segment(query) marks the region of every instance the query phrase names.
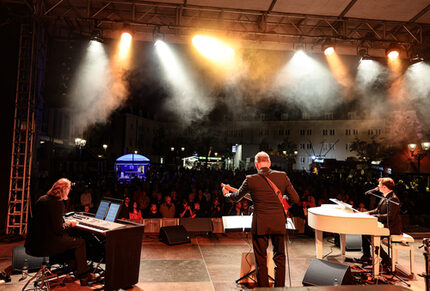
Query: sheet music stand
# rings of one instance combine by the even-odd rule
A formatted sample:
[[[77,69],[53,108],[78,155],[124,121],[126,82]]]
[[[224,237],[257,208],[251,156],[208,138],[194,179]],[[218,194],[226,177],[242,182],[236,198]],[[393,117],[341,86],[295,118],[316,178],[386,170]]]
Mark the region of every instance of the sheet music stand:
[[[252,215],[247,216],[223,216],[222,218],[223,224],[223,228],[225,233],[230,232],[245,232],[247,233],[251,231],[252,219]],[[256,268],[254,268],[235,281],[237,285],[244,279],[249,277],[256,272]],[[287,218],[285,226],[287,230],[294,230],[296,229],[293,222],[291,218]],[[269,279],[274,280],[269,274]],[[243,268],[241,265],[241,271]]]

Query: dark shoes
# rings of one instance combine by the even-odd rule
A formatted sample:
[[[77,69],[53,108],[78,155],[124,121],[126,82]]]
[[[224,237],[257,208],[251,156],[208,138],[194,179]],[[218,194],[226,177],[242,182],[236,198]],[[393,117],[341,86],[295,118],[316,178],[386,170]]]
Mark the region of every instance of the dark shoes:
[[[365,263],[368,263],[372,262],[372,258],[370,256],[364,255],[359,259],[359,260]]]
[[[391,261],[388,259],[382,259],[382,262],[381,263],[384,268],[391,268]]]
[[[92,273],[88,273],[81,277],[80,280],[80,285],[82,286],[86,286],[91,283],[95,281],[98,277],[96,274]]]

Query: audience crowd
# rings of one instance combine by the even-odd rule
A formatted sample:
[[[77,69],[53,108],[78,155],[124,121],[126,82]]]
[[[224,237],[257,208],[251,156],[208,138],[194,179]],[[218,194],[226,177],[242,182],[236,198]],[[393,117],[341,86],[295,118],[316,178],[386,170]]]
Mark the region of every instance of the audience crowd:
[[[248,171],[234,171],[205,169],[187,170],[182,168],[175,171],[168,170],[158,167],[151,167],[147,173],[145,180],[132,180],[127,183],[109,182],[97,179],[75,181],[67,207],[67,211],[78,211],[95,212],[99,202],[103,197],[110,197],[123,199],[123,203],[119,218],[131,219],[156,218],[220,217],[226,215],[250,215],[253,210],[252,202],[244,199],[234,204],[227,203],[222,196],[221,183],[229,184],[238,189],[246,174],[254,173],[255,169]],[[301,199],[301,205],[293,205],[290,211],[290,216],[307,219],[307,208],[318,206],[325,203],[330,203],[328,198],[335,198],[350,204],[361,212],[375,208],[379,200],[373,196],[363,194],[368,190],[377,186],[377,180],[382,176],[381,172],[370,170],[362,170],[342,168],[338,169],[317,172],[297,171],[288,173],[291,180]],[[417,176],[400,176],[390,175],[396,183],[395,191],[401,202],[401,213],[411,219],[410,223],[425,224],[420,220],[421,215],[426,214],[426,207],[429,203],[430,198],[427,177]]]

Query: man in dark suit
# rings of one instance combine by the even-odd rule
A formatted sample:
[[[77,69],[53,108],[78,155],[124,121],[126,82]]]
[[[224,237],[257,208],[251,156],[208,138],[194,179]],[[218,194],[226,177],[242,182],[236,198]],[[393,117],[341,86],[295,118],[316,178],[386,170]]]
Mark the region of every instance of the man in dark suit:
[[[257,276],[257,282],[259,287],[269,287],[267,264],[267,250],[269,238],[270,238],[273,246],[273,258],[275,265],[275,287],[285,287],[285,244],[284,235],[286,231],[286,218],[283,206],[277,195],[269,184],[268,178],[276,185],[283,195],[288,192],[288,197],[295,203],[301,202],[298,195],[285,172],[275,171],[270,169],[271,163],[269,155],[264,152],[258,152],[255,157],[255,166],[258,171],[258,174],[248,175],[237,192],[230,193],[224,188],[223,193],[227,199],[233,202],[239,201],[248,193],[250,193],[254,206],[254,212],[252,220],[252,238],[256,264]]]
[[[379,222],[383,223],[385,227],[390,229],[390,235],[397,235],[402,233],[402,225],[400,213],[400,201],[397,197],[393,191],[395,186],[393,179],[386,177],[378,180],[379,184],[378,187],[369,192],[372,193],[381,192],[385,199],[381,199],[377,207],[373,210],[367,212],[368,214],[373,215],[377,217]],[[361,260],[366,261],[371,261],[370,240],[370,236],[364,235],[362,237],[363,257],[362,255]],[[390,265],[390,258],[386,252],[380,247],[380,255],[382,259],[382,265]],[[391,203],[390,201],[394,202],[396,203]]]
[[[71,237],[65,231],[69,228],[74,227],[78,224],[73,221],[64,221],[63,217],[64,213],[64,205],[63,200],[67,200],[71,187],[71,182],[67,179],[63,178],[55,182],[49,191],[38,199],[35,205],[34,214],[29,226],[25,243],[25,247],[26,251],[29,255],[41,257],[55,256],[69,251],[73,252],[76,265],[76,275],[81,281],[81,285],[87,285],[89,281],[95,279],[94,274],[89,273],[86,256],[86,248],[85,241],[81,238]]]

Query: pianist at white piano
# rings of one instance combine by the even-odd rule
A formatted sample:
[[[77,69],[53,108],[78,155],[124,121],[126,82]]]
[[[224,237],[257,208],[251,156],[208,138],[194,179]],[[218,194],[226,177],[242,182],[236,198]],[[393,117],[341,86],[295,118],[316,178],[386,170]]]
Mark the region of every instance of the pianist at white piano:
[[[392,178],[386,177],[378,180],[379,184],[378,187],[368,192],[375,193],[380,192],[385,199],[381,199],[376,208],[367,212],[368,214],[376,216],[379,222],[383,223],[385,227],[390,229],[390,235],[402,234],[402,225],[400,213],[400,201],[394,192],[395,183]],[[366,235],[362,235],[362,241],[363,255],[361,259],[368,262],[371,258],[370,243],[370,236]],[[380,255],[382,259],[382,265],[390,265],[390,259],[387,253],[386,253],[381,246]]]

